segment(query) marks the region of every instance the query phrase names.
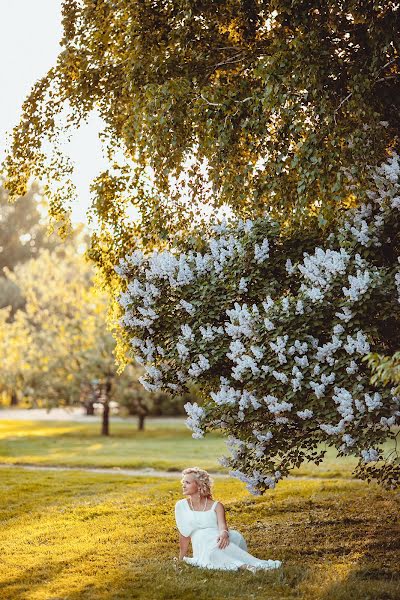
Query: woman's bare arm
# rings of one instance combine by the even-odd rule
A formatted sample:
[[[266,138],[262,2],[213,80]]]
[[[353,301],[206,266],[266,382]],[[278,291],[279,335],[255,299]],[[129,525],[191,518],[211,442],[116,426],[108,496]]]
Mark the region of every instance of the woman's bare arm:
[[[219,501],[216,506],[216,510],[217,518],[218,523],[219,535],[217,539],[218,548],[222,549],[226,548],[229,544],[229,536],[228,527],[226,521],[225,510],[223,504]]]
[[[179,540],[180,550],[179,559],[182,560],[186,555],[189,547],[190,541],[190,537],[186,537],[179,533]]]

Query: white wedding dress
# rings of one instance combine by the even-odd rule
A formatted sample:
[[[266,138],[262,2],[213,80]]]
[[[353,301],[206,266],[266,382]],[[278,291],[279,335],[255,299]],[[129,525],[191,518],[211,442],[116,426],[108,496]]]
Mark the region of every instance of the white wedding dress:
[[[282,563],[278,560],[261,560],[248,553],[246,543],[242,535],[237,531],[229,529],[229,545],[223,549],[218,548],[217,539],[219,534],[216,510],[217,500],[213,505],[211,509],[206,511],[192,511],[186,499],[180,499],[175,506],[175,517],[178,530],[184,537],[191,537],[193,558],[183,557],[188,564],[209,569],[236,570],[244,566],[251,568],[268,570],[279,568]]]

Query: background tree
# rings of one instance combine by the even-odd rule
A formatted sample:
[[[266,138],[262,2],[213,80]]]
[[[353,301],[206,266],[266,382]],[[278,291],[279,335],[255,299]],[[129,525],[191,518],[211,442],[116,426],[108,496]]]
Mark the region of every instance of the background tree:
[[[178,398],[173,401],[164,394],[164,406],[160,394],[148,393],[138,381],[144,369],[130,361],[122,372],[118,371],[114,354],[115,341],[107,325],[108,295],[94,286],[94,269],[76,249],[75,244],[68,243],[52,251],[42,250],[37,257],[16,265],[13,272],[9,271],[7,281],[11,281],[20,291],[25,306],[10,319],[11,306],[0,310],[1,327],[0,336],[0,355],[2,359],[0,382],[2,388],[12,400],[16,395],[38,406],[44,405],[48,407],[76,405],[80,403],[89,408],[96,402],[102,404],[102,434],[109,435],[110,401],[116,401],[121,406],[126,406],[129,414],[138,415],[138,429],[144,429],[145,417],[158,411],[164,412],[167,402],[174,413],[182,409],[184,401]]]
[[[46,205],[38,183],[33,183],[25,195],[18,198],[14,202],[10,202],[8,193],[1,180],[0,187],[0,307],[12,306],[12,313],[24,304],[19,288],[9,279],[5,276],[7,270],[13,270],[15,266],[37,256],[42,248],[52,249],[62,242],[56,233],[51,234],[46,219]]]
[[[76,127],[96,108],[106,123],[103,137],[111,167],[93,182],[94,199],[92,209],[100,221],[100,230],[93,238],[91,256],[112,279],[114,265],[127,247],[159,245],[192,229],[207,204],[212,210],[227,208],[242,217],[256,217],[266,210],[277,221],[304,223],[316,213],[321,228],[342,208],[360,201],[365,192],[366,166],[383,160],[387,147],[398,147],[399,109],[399,15],[397,1],[381,3],[358,0],[272,0],[196,1],[64,0],[62,50],[55,65],[35,86],[25,102],[20,123],[15,127],[12,145],[4,166],[9,190],[14,197],[25,193],[28,179],[32,174],[59,186],[51,192],[51,215],[62,218],[70,206],[72,192],[69,177],[72,167],[59,148],[60,135],[69,127]],[[353,180],[355,188],[349,193],[348,181]],[[50,141],[51,155],[45,148],[46,139]]]

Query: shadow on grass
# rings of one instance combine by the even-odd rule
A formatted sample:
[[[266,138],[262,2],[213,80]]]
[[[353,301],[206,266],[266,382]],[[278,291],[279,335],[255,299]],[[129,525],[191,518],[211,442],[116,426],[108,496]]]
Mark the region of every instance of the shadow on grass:
[[[42,588],[44,584],[50,583],[58,577],[64,572],[70,570],[72,566],[81,564],[84,561],[90,559],[90,553],[83,553],[72,560],[63,560],[57,561],[49,559],[47,561],[25,569],[21,569],[18,575],[4,580],[0,581],[0,598],[7,600],[19,600],[31,598],[34,593]],[[46,596],[46,600],[51,598],[50,596]]]

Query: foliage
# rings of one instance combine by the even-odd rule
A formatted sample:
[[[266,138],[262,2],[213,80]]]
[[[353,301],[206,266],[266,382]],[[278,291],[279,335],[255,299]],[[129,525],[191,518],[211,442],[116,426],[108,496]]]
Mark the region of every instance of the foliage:
[[[394,392],[396,395],[400,395],[400,352],[396,352],[391,356],[384,356],[374,353],[367,355],[368,364],[372,371],[373,375],[371,381],[374,385],[378,382],[382,383],[386,385],[394,386]]]
[[[175,236],[184,237],[208,211],[227,208],[242,218],[257,218],[267,209],[274,220],[305,223],[318,213],[318,227],[324,227],[341,207],[363,200],[368,164],[377,164],[389,146],[396,147],[399,122],[399,26],[397,1],[386,2],[297,0],[202,0],[143,0],[63,0],[63,46],[55,66],[36,84],[25,102],[20,123],[14,129],[13,141],[3,168],[12,197],[24,194],[30,175],[49,182],[52,216],[63,218],[74,196],[69,177],[73,166],[61,150],[62,134],[81,124],[92,110],[97,110],[107,125],[102,136],[111,166],[94,181],[93,214],[100,219],[101,229],[93,238],[91,255],[112,281],[112,265],[131,247],[161,245]],[[348,189],[349,177],[357,183],[352,196]]]
[[[44,201],[39,187],[35,182],[23,197],[17,198],[15,202],[11,203],[7,192],[0,181],[0,308],[11,305],[13,314],[16,309],[23,307],[23,300],[19,288],[11,281],[5,277],[6,271],[11,270],[18,264],[37,256],[41,248],[53,249],[62,242],[54,232],[51,236],[48,226],[41,213],[41,209],[44,209]]]
[[[114,355],[115,341],[107,326],[108,297],[105,293],[95,289],[93,267],[76,250],[74,244],[68,243],[53,251],[42,250],[37,257],[15,266],[14,271],[8,273],[8,278],[21,292],[25,305],[24,310],[18,310],[13,319],[9,319],[10,307],[0,310],[1,327],[0,334],[0,354],[2,358],[0,381],[2,388],[29,398],[36,404],[44,403],[49,407],[76,404],[80,401],[87,402],[87,393],[94,381],[106,390],[106,382],[110,383],[109,395],[100,399],[108,403],[112,399],[124,402],[132,402],[138,395],[146,415],[153,406],[154,396],[144,391],[138,382],[140,370],[129,363],[124,372],[119,375]]]
[[[268,218],[215,225],[212,235],[200,237],[197,244],[184,253],[177,249],[145,255],[138,250],[124,258],[116,268],[126,285],[119,301],[126,311],[121,323],[137,361],[145,366],[146,376],[140,380],[147,389],[179,392],[194,381],[204,392],[204,407],[188,403],[186,407],[194,437],[202,437],[205,431],[221,428],[228,435],[232,456],[222,464],[232,468],[231,473],[246,482],[253,493],[264,492],[306,459],[319,463],[325,453],[316,449],[322,441],[336,448],[339,455],[355,455],[360,459],[355,474],[366,479],[375,478],[385,485],[397,485],[400,474],[397,451],[394,458],[384,460],[379,446],[386,438],[396,436],[391,427],[400,422],[400,398],[378,382],[371,387],[369,370],[360,359],[370,352],[390,352],[399,347],[399,244],[400,172],[399,157],[395,153],[389,160],[371,172],[369,202],[345,213],[342,223],[324,238],[313,229],[290,235]]]
[[[270,599],[305,600],[380,599],[393,600],[398,599],[398,537],[396,528],[397,504],[394,493],[370,488],[358,482],[306,480],[284,482],[277,490],[264,498],[248,499],[240,482],[216,478],[215,497],[226,504],[229,525],[240,530],[248,541],[251,552],[264,558],[277,557],[285,563],[281,572],[241,573],[239,586],[237,573],[211,572],[173,564],[172,558],[177,554],[177,534],[174,528],[173,505],[180,496],[179,482],[146,477],[138,478],[109,474],[69,472],[60,473],[23,471],[23,476],[14,469],[1,469],[0,494],[8,500],[1,505],[3,565],[0,576],[0,587],[4,598],[26,598],[40,600],[57,597],[72,600],[108,600],[111,596],[123,600],[168,600],[248,599],[264,600],[267,592]]]

